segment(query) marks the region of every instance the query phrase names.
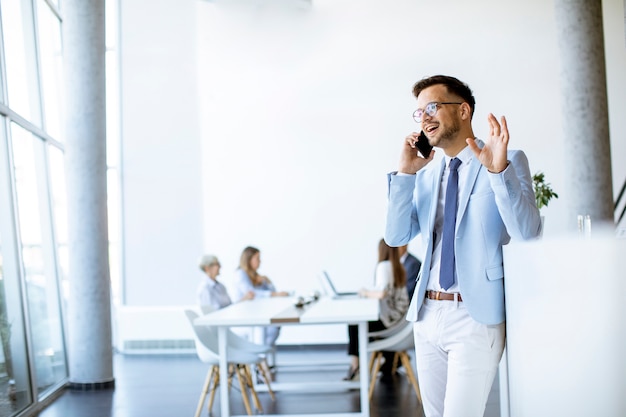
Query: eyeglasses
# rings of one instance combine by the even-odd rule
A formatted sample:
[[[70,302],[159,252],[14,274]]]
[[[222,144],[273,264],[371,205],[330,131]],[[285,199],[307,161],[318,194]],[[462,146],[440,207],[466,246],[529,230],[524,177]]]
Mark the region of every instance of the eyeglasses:
[[[458,104],[459,106],[463,102],[431,102],[426,105],[424,109],[418,109],[413,113],[413,117],[416,123],[421,123],[422,121],[423,115],[426,114],[431,117],[435,116],[437,112],[439,107],[443,105],[454,104]]]

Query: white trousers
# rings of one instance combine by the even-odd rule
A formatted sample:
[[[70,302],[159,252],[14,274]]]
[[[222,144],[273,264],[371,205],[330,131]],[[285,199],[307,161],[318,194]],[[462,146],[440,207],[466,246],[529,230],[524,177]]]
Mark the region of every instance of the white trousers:
[[[493,383],[503,351],[505,342],[505,323],[494,325],[486,325],[476,322],[468,313],[462,302],[426,299],[420,313],[420,319],[414,325],[416,364],[425,417],[483,417],[487,399]]]

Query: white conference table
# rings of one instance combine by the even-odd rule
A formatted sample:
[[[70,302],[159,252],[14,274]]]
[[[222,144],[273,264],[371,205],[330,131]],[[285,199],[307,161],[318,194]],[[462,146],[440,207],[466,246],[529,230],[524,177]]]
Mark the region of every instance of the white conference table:
[[[271,298],[263,298],[235,303],[225,308],[200,317],[195,321],[195,325],[209,325],[218,327],[219,352],[227,352],[227,331],[229,327],[246,326],[329,324],[358,324],[359,364],[361,370],[359,382],[343,381],[309,382],[293,386],[298,390],[309,388],[314,391],[322,386],[335,391],[341,388],[360,387],[360,413],[350,413],[298,414],[297,417],[309,417],[321,415],[327,417],[351,417],[355,416],[370,417],[368,393],[369,381],[367,356],[368,332],[367,322],[377,320],[379,316],[379,300],[363,298],[351,298],[335,299],[324,297],[301,308],[295,308],[296,299],[292,297],[275,297]],[[229,389],[220,389],[221,417],[230,417]],[[227,357],[224,353],[220,357],[220,375],[227,375]]]

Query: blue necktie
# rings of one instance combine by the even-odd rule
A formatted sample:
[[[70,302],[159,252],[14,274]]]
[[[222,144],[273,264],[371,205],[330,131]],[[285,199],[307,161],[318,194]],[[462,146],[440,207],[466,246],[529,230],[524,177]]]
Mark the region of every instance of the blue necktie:
[[[440,276],[440,285],[445,291],[455,283],[455,259],[454,246],[457,208],[458,180],[458,168],[462,161],[457,158],[452,158],[449,164],[449,173],[444,206],[444,212]]]

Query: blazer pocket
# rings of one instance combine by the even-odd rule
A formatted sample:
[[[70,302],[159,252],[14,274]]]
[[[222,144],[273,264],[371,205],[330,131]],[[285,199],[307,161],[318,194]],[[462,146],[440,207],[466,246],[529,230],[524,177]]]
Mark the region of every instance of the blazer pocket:
[[[494,190],[488,189],[490,190],[484,190],[478,191],[470,195],[470,200],[483,198],[490,197],[494,199],[495,199],[495,195],[493,191]]]
[[[487,267],[486,269],[486,273],[488,280],[492,281],[500,279],[503,279],[504,275],[503,265],[497,265],[495,266]]]

